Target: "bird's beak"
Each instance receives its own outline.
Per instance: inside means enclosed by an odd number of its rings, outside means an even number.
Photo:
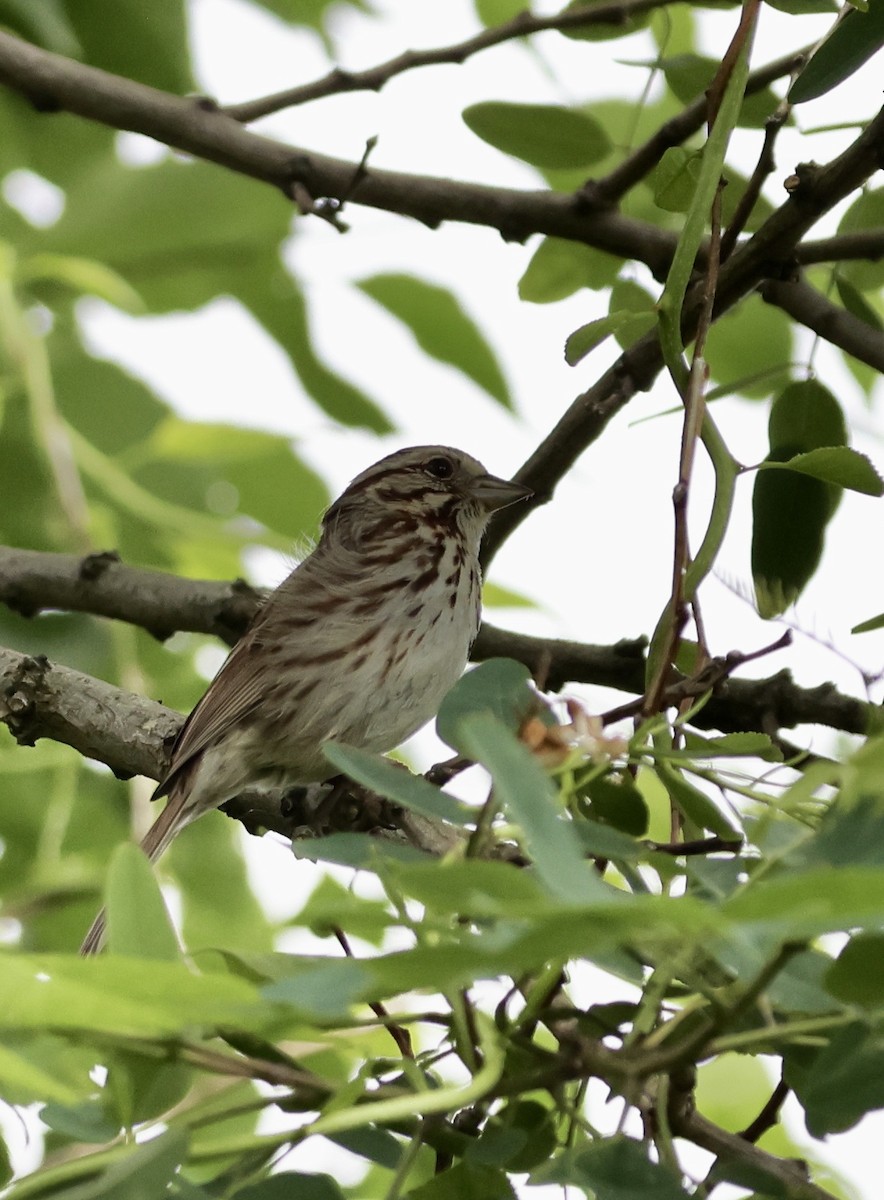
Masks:
[[[502,479],[489,474],[476,477],[469,486],[473,498],[489,513],[510,505],[520,500],[528,498],[534,494],[533,490],[519,483]]]

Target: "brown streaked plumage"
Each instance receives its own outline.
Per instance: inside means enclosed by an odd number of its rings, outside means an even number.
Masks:
[[[168,803],[141,844],[154,860],[185,825],[249,787],[277,787],[321,781],[335,774],[323,754],[323,743],[335,739],[379,753],[394,748],[429,720],[464,668],[480,619],[479,543],[490,516],[496,510],[531,494],[528,488],[493,477],[470,455],[444,446],[423,446],[395,452],[360,474],[326,512],[318,546],[269,597],[181,729],[155,797],[169,795]],[[101,912],[83,942],[83,953],[95,953],[102,941],[105,915]]]

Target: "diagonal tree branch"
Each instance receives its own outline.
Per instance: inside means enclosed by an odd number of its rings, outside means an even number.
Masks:
[[[749,240],[732,253],[720,272],[714,316],[722,315],[765,279],[791,276],[797,243],[819,218],[882,167],[881,145],[884,140],[884,109],[840,156],[825,165],[803,164],[796,168],[793,187],[786,203],[772,215]],[[639,391],[648,389],[662,368],[663,359],[656,328],[651,330],[623,352],[612,366],[584,393],[579,394],[543,441],[515,474],[515,479],[531,487],[536,495],[525,503],[500,512],[492,522],[483,546],[484,562],[489,563],[498,549],[536,506],[549,500],[557,483],[604,430],[611,419]],[[686,345],[692,341],[703,306],[702,280],[695,282],[686,295],[682,317],[682,335]]]
[[[708,106],[705,93],[692,101],[678,114],[662,124],[645,142],[631,153],[605,177],[588,180],[577,193],[578,199],[590,207],[604,207],[616,203],[636,184],[655,168],[667,150],[682,143],[701,129],[708,116]],[[751,72],[747,79],[745,93],[748,97],[762,90],[776,80],[793,74],[804,62],[809,52],[809,47],[789,54]]]
[[[770,280],[764,282],[759,289],[764,300],[782,309],[794,319],[827,341],[884,373],[884,332],[832,302],[800,278],[786,281]]]

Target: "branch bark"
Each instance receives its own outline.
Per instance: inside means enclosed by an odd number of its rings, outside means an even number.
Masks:
[[[184,579],[170,574],[125,566],[113,554],[78,556],[0,547],[0,601],[27,617],[57,609],[101,615],[141,626],[162,638],[178,630],[213,634],[233,645],[259,606],[262,593],[239,581],[228,583]],[[29,668],[27,687],[11,709],[2,696],[18,695],[23,655],[2,650],[0,714],[25,741],[44,735],[71,745],[122,774],[151,774],[157,728],[163,738],[174,734],[179,718],[166,709],[162,723],[147,699],[133,709],[108,685],[60,666]],[[769,733],[800,724],[819,724],[860,735],[866,733],[877,707],[841,693],[829,682],[810,689],[798,686],[786,670],[763,680],[725,678],[692,724],[722,731],[757,730]],[[475,662],[503,656],[515,658],[544,679],[549,690],[558,690],[569,682],[587,683],[636,694],[643,692],[645,670],[644,639],[624,640],[613,645],[595,645],[519,634],[484,623],[472,653]]]
[[[804,325],[822,338],[878,370],[884,373],[884,332],[835,304],[801,279],[787,281],[769,280],[764,282],[759,289],[764,300],[782,309],[796,321]]]

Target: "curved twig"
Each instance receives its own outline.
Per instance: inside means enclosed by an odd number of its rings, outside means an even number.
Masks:
[[[435,65],[460,65],[475,54],[503,43],[544,31],[580,28],[601,24],[624,25],[633,17],[662,6],[669,0],[614,0],[606,4],[592,4],[585,7],[573,6],[553,15],[541,16],[525,10],[510,20],[449,46],[430,50],[406,51],[385,62],[364,70],[350,71],[337,67],[318,80],[246,102],[224,106],[223,111],[238,121],[246,123],[282,110],[332,95],[361,90],[378,91],[394,77],[414,69]]]

